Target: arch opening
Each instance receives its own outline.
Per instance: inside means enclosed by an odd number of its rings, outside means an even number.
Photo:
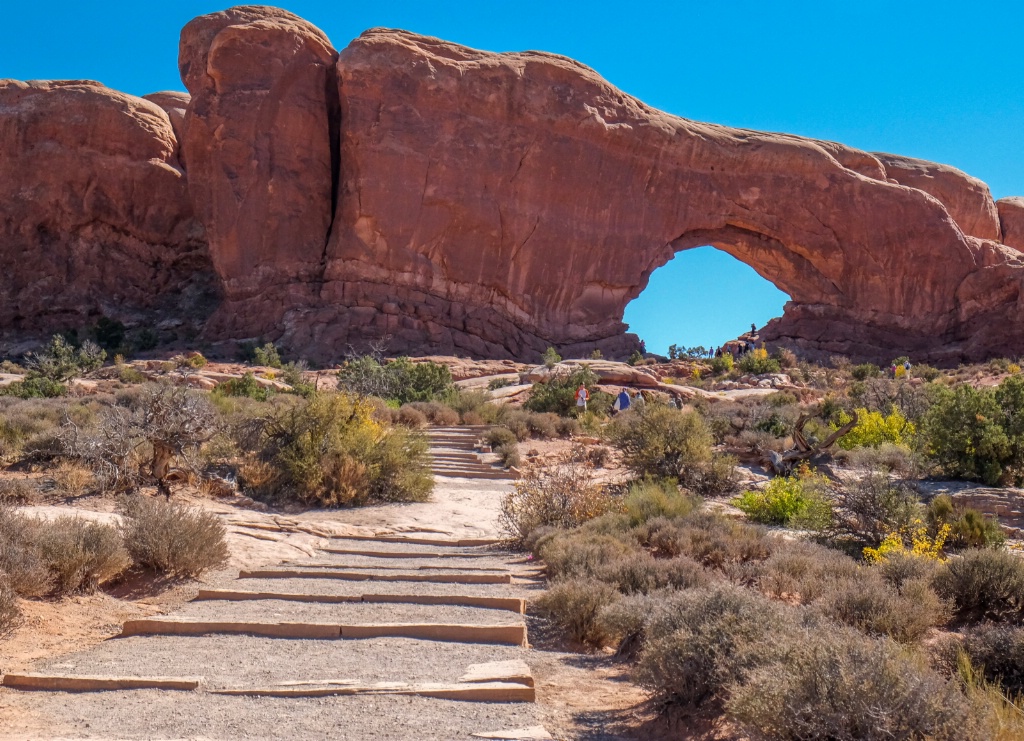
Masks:
[[[714,246],[701,246],[679,251],[667,262],[653,271],[645,288],[626,307],[623,320],[644,342],[648,351],[667,355],[669,346],[674,344],[681,348],[718,346],[750,330],[752,323],[760,328],[773,318],[781,316],[785,304],[790,297],[744,262]]]

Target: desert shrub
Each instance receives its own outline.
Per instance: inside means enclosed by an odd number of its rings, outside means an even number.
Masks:
[[[881,369],[876,365],[872,363],[865,363],[851,367],[851,376],[856,380],[863,381],[869,378],[874,378],[881,375]]]
[[[857,415],[857,423],[848,433],[839,439],[838,443],[840,447],[848,450],[857,447],[877,447],[885,442],[909,448],[916,433],[916,427],[897,409],[892,410],[887,416],[879,412],[860,408],[855,411]],[[851,422],[852,417],[844,411],[840,411],[832,425],[835,430]]]
[[[106,352],[88,339],[77,348],[60,335],[54,335],[48,345],[43,350],[33,353],[27,353],[25,364],[29,371],[28,380],[35,378],[45,379],[56,384],[61,384],[81,375],[100,368],[106,357]]]
[[[513,541],[521,542],[533,529],[545,525],[570,529],[609,511],[614,505],[614,500],[604,487],[594,482],[593,469],[581,448],[575,448],[550,466],[530,468],[514,485],[514,491],[502,499],[501,507],[501,526]]]
[[[946,525],[949,529],[948,543],[955,549],[971,548],[1000,547],[1005,541],[1006,537],[997,519],[967,507],[958,506],[950,496],[942,494],[934,498],[927,507],[927,520],[933,532]]]
[[[1013,463],[1013,446],[1000,422],[1001,410],[994,393],[989,389],[976,389],[964,383],[952,390],[940,389],[935,403],[927,415],[924,423],[929,445],[929,452],[942,473],[951,477],[982,481],[990,485],[998,483],[1004,475],[1004,469]]]
[[[66,461],[59,464],[50,471],[50,477],[56,494],[63,497],[74,498],[84,495],[95,483],[95,476],[89,468],[73,462]]]
[[[795,353],[787,348],[781,347],[776,350],[772,357],[777,360],[782,369],[788,369],[795,368],[798,364],[798,359]]]
[[[595,467],[604,467],[608,462],[612,453],[608,447],[598,445],[587,449],[587,460]]]
[[[595,579],[587,578],[576,578],[556,581],[552,583],[547,591],[534,604],[539,614],[550,619],[578,642],[597,647],[603,646],[610,638],[599,618],[602,609],[614,603],[619,597],[618,592],[611,586]]]
[[[927,382],[935,381],[941,374],[941,370],[926,364],[919,364],[914,366],[912,371],[914,376],[922,379]]]
[[[63,383],[39,376],[30,376],[22,381],[16,381],[0,388],[0,395],[10,396],[23,399],[44,398],[54,398],[63,396],[67,394],[67,386]]]
[[[417,401],[415,402],[408,402],[402,406],[419,411],[423,414],[430,423],[439,426],[453,426],[459,424],[461,418],[458,412],[446,404],[434,401]]]
[[[225,565],[229,557],[225,528],[215,514],[164,500],[140,495],[132,495],[119,501],[122,517],[121,532],[126,547],[135,563],[144,568],[172,577],[196,577],[206,571]]]
[[[674,481],[649,479],[632,483],[622,505],[633,526],[640,525],[657,517],[673,518],[687,516],[699,505],[699,501],[680,492],[678,487]]]
[[[22,597],[38,597],[50,593],[53,583],[53,576],[41,556],[35,536],[39,520],[27,517],[10,506],[0,506],[0,574],[6,579],[6,584]]]
[[[532,437],[542,439],[550,439],[558,436],[558,426],[559,416],[552,413],[535,413],[527,416],[526,423]]]
[[[264,366],[274,368],[282,368],[283,363],[278,349],[274,343],[268,342],[262,346],[253,348],[252,355],[252,360],[255,365]]]
[[[390,427],[374,420],[372,407],[364,400],[342,393],[315,393],[295,406],[282,410],[266,422],[259,437],[258,456],[273,467],[273,476],[255,493],[325,506],[361,504],[369,500],[386,501],[424,501],[432,488],[427,441],[422,434],[400,427]]]
[[[456,389],[447,399],[448,405],[461,415],[469,413],[479,413],[490,405],[490,397],[487,393],[477,390]]]
[[[941,567],[941,562],[935,559],[907,554],[893,555],[874,565],[886,582],[898,590],[902,590],[907,583],[915,581],[921,581],[932,583],[936,573]]]
[[[27,479],[21,478],[0,478],[0,507],[11,504],[24,504],[33,501],[37,496],[39,491],[36,485]]]
[[[1008,552],[988,549],[971,549],[964,552],[962,557],[949,559],[935,575],[934,581],[937,592],[943,597],[950,600],[961,617],[997,621],[1020,622],[1024,617],[1024,560]]]
[[[546,381],[535,383],[531,390],[530,397],[524,405],[524,409],[536,412],[548,412],[567,417],[576,413],[575,393],[582,383],[591,395],[587,408],[605,411],[612,405],[610,401],[605,405],[595,388],[598,380],[596,375],[586,364],[572,368],[569,372],[554,372]]]
[[[939,647],[940,660],[951,672],[956,670],[960,651],[967,655],[973,667],[980,671],[987,681],[997,683],[1011,696],[1024,694],[1024,628],[983,623],[965,631],[962,642],[951,638]]]
[[[697,511],[686,517],[675,521],[662,517],[655,518],[638,528],[635,537],[659,555],[671,557],[678,556],[687,556],[709,568],[724,569],[730,565],[762,560],[769,557],[778,543],[763,530],[710,512]]]
[[[514,467],[518,467],[522,465],[522,459],[517,442],[500,444],[493,449],[503,467],[507,469]]]
[[[766,349],[762,348],[757,348],[752,351],[742,356],[739,361],[738,366],[742,372],[755,375],[766,374],[779,373],[781,369],[780,362],[776,359],[770,357]]]
[[[488,390],[495,390],[518,384],[518,379],[510,378],[504,378],[496,377],[489,381],[487,386]]]
[[[734,366],[734,360],[731,353],[726,352],[721,355],[710,360],[710,367],[713,374],[716,375],[726,374],[732,371]]]
[[[885,472],[869,471],[866,475],[848,484],[841,498],[842,507],[837,516],[837,530],[841,533],[852,537],[861,543],[876,546],[893,533],[909,532],[916,521],[921,519],[923,508],[916,494],[910,486],[902,482],[893,482]]]
[[[645,644],[640,654],[634,674],[635,680],[653,694],[655,700],[666,708],[699,706],[711,700],[724,700],[729,686],[757,667],[768,662],[776,650],[777,638],[792,628],[792,612],[780,604],[771,602],[751,591],[728,585],[718,585],[710,588],[681,591],[663,598],[644,623]]]
[[[845,554],[818,544],[804,541],[794,541],[778,546],[762,565],[757,580],[758,587],[767,594],[776,598],[796,598],[803,604],[811,604],[823,597],[838,584],[855,580],[859,573],[858,563]]]
[[[544,561],[549,578],[572,577],[595,577],[605,565],[638,551],[636,544],[627,542],[611,534],[603,533],[584,532],[578,531],[562,532],[537,544],[536,554]]]
[[[865,469],[872,471],[889,471],[899,474],[905,474],[914,470],[916,461],[910,449],[889,443],[882,443],[877,447],[855,448],[836,455],[837,459],[842,458],[850,467]]]
[[[51,573],[52,593],[59,595],[94,591],[97,586],[116,577],[132,563],[121,537],[116,528],[110,525],[89,521],[79,517],[63,516],[51,521],[35,523],[32,528],[34,542],[41,559]]]
[[[270,387],[260,384],[252,372],[246,372],[239,378],[233,378],[218,384],[213,393],[228,396],[245,397],[260,401],[267,401],[273,392]]]
[[[403,403],[446,400],[452,398],[456,393],[450,370],[447,366],[431,362],[413,362],[407,358],[399,358],[383,364],[374,357],[364,356],[347,361],[338,372],[338,388],[357,395],[374,396]]]
[[[808,471],[795,476],[774,478],[760,491],[746,491],[732,502],[755,522],[765,524],[784,525],[813,530],[822,530],[831,524],[833,515],[831,503],[826,494],[831,482],[825,476]]]
[[[0,577],[0,639],[4,638],[14,631],[20,622],[21,612],[17,602],[17,596],[15,592],[9,585],[5,578]]]
[[[542,355],[542,362],[547,368],[552,368],[563,359],[554,347],[549,346]]]
[[[517,443],[518,439],[514,433],[506,427],[500,426],[489,429],[485,436],[485,440],[493,449],[503,445],[513,445]]]
[[[753,668],[740,682],[733,683],[726,707],[728,715],[757,737],[775,739],[827,739],[835,741],[887,741],[891,739],[930,739],[956,741],[982,738],[968,701],[956,686],[886,641],[866,638],[852,631],[819,629],[779,637],[786,643],[777,650],[778,659]]]
[[[137,384],[145,382],[146,378],[143,373],[133,366],[122,363],[117,365],[118,378],[122,384]]]
[[[713,438],[708,426],[698,412],[684,412],[665,406],[649,405],[639,411],[632,411],[618,415],[607,428],[608,439],[622,451],[625,466],[638,477],[673,478],[699,494],[712,494],[731,486],[732,474],[732,460],[724,458],[717,464],[711,449]]]
[[[579,419],[571,417],[558,417],[556,424],[557,435],[562,438],[569,438],[578,435],[582,432],[582,426]]]
[[[415,429],[427,426],[427,416],[419,410],[409,405],[404,405],[398,410],[397,419],[397,423]]]
[[[854,579],[837,583],[818,603],[824,614],[836,621],[856,628],[870,635],[885,636],[902,643],[913,643],[923,638],[930,628],[940,623],[945,615],[945,606],[926,581],[920,580],[906,581],[900,589],[892,588],[881,576],[869,571]]]

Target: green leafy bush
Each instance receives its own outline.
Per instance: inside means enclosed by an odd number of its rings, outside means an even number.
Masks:
[[[831,524],[833,515],[831,502],[825,494],[831,484],[824,475],[808,472],[790,477],[780,477],[773,479],[760,491],[746,491],[732,502],[753,520],[763,524],[784,525],[813,530],[822,530]]]
[[[876,365],[872,363],[865,363],[851,367],[851,374],[854,379],[859,381],[863,381],[869,378],[875,378],[881,376],[881,369]]]
[[[413,402],[443,401],[451,398],[456,393],[450,370],[447,366],[430,362],[413,363],[409,358],[400,358],[383,364],[374,357],[363,356],[346,362],[338,372],[338,388],[353,394],[364,396],[374,396],[403,404]]]
[[[971,548],[1001,547],[1007,538],[997,519],[968,507],[958,506],[950,496],[944,494],[936,497],[928,504],[927,517],[931,531],[936,532],[944,525],[949,525],[949,535],[946,542],[955,549]]]
[[[734,359],[731,353],[725,352],[721,355],[710,360],[710,365],[713,375],[719,375],[726,374],[732,371],[734,366]]]
[[[979,480],[991,485],[999,482],[1004,476],[1004,469],[1014,465],[1014,445],[1001,424],[1002,411],[994,393],[989,389],[977,389],[965,384],[952,389],[941,389],[934,404],[924,420],[931,456],[945,475],[970,480]]]
[[[38,398],[54,398],[66,395],[68,390],[65,384],[39,376],[31,376],[22,381],[16,381],[6,386],[0,388],[0,395],[12,396],[23,399]]]
[[[1024,618],[1024,560],[1008,552],[988,549],[972,549],[964,552],[962,557],[949,559],[936,574],[934,580],[937,592],[943,597],[951,601],[960,616],[977,620],[986,619],[994,621],[1021,622]]]
[[[766,349],[762,348],[758,348],[747,353],[740,358],[738,365],[739,369],[744,373],[757,375],[778,373],[782,370],[780,364],[777,359],[770,357]]]
[[[255,365],[276,368],[282,368],[283,364],[278,349],[274,343],[268,342],[262,346],[253,348],[252,359]]]
[[[606,404],[595,388],[598,381],[596,374],[586,365],[581,365],[566,373],[556,373],[544,382],[535,383],[531,391],[530,397],[524,405],[524,409],[535,412],[549,412],[565,417],[577,413],[575,394],[580,385],[584,385],[591,395],[588,408],[596,410],[601,409],[605,411],[611,406],[610,401]]]
[[[68,342],[62,335],[54,335],[46,348],[38,352],[27,354],[25,363],[29,371],[29,378],[42,378],[55,383],[62,383],[101,367],[107,353],[94,343],[87,340],[77,347]]]
[[[554,347],[549,346],[542,355],[542,363],[549,368],[553,368],[557,363],[561,362],[562,358]]]
[[[208,570],[225,566],[229,553],[225,539],[226,531],[219,518],[214,514],[161,499],[139,495],[132,495],[119,501],[122,518],[121,531],[125,545],[135,563],[144,568],[172,577],[196,577]]]
[[[674,518],[688,515],[699,506],[699,500],[680,492],[675,481],[646,479],[631,484],[623,502],[623,506],[632,526],[638,526],[658,517]]]
[[[701,415],[694,411],[685,412],[661,405],[648,405],[640,411],[631,411],[618,415],[605,430],[611,443],[622,451],[625,466],[638,477],[672,478],[700,495],[712,494],[727,490],[732,486],[732,459],[714,456],[712,452],[713,437],[709,427]]]
[[[214,389],[214,393],[228,396],[245,397],[260,401],[267,401],[272,393],[270,388],[259,383],[252,372],[245,372],[241,378],[233,378],[221,383]]]

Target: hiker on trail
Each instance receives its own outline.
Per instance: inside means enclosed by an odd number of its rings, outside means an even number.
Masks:
[[[891,377],[895,378],[896,374],[896,367],[897,367],[895,363],[893,363],[890,367],[889,371],[891,376]]]
[[[642,392],[638,390],[635,394],[632,400],[633,405],[635,405],[638,411],[643,411],[645,404],[645,400]]]
[[[911,364],[909,360],[909,358],[904,364],[904,369],[907,375],[909,376],[911,368]]]
[[[584,384],[581,383],[575,394],[577,409],[587,410],[587,402],[589,399],[590,395]]]
[[[623,412],[629,409],[631,402],[629,395],[625,389],[622,389],[617,396],[613,406],[613,412]]]
[[[756,334],[757,330],[756,325],[757,324],[753,323],[751,325],[751,332],[752,334]]]

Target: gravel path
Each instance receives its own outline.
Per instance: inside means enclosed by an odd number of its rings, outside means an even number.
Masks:
[[[345,624],[407,622],[412,623],[518,624],[522,624],[524,617],[510,611],[458,606],[444,606],[379,603],[339,603],[331,604],[307,603],[273,600],[231,601],[206,600],[191,603],[175,613],[175,617],[209,620],[232,620],[262,622],[288,621],[293,622],[321,622]]]
[[[108,640],[92,648],[39,665],[34,670],[55,674],[125,676],[202,676],[205,684],[195,692],[147,690],[87,693],[18,692],[19,717],[0,726],[0,738],[241,739],[416,739],[467,739],[471,733],[537,726],[538,714],[535,704],[458,701],[392,696],[350,696],[315,698],[262,698],[217,696],[206,690],[221,688],[262,688],[284,683],[323,681],[453,683],[473,664],[513,660],[531,661],[531,650],[516,646],[396,638],[312,640],[214,634],[201,636],[137,636]],[[253,570],[340,568],[368,574],[509,574],[518,579],[514,584],[349,581],[327,578],[234,578],[233,574],[218,574],[203,585],[207,588],[314,595],[452,595],[529,598],[540,593],[539,584],[523,580],[537,569],[520,555],[491,547],[456,547],[335,538],[323,542],[327,547],[376,552],[385,557],[328,553],[319,549],[311,557]],[[401,603],[313,603],[278,600],[202,600],[184,605],[173,617],[222,622],[310,622],[340,624],[395,623],[522,625],[525,617],[512,611],[460,606]],[[509,489],[509,482],[451,480],[439,477],[433,501],[403,508],[391,505],[344,513],[356,525],[360,520],[403,528],[424,527],[424,533],[407,532],[409,537],[446,537],[428,531],[442,523],[463,536],[495,534],[500,495]],[[389,551],[422,553],[424,558],[386,558]],[[437,557],[438,553],[474,554],[482,557],[460,559]],[[325,520],[337,521],[341,513],[324,513]],[[391,523],[379,523],[383,516],[393,516]]]

